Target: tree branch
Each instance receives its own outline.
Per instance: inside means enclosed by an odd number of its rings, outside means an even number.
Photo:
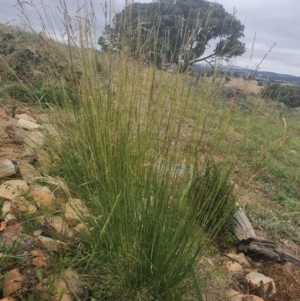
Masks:
[[[216,56],[216,54],[214,53],[212,54],[207,56],[203,58],[199,58],[189,61],[189,64],[192,65],[195,63],[199,62],[204,60],[205,61],[210,58]]]
[[[211,62],[207,61],[207,59],[205,59],[205,62],[209,64],[210,65],[213,70],[214,68]]]

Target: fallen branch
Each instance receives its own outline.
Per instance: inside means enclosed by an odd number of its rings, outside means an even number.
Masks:
[[[263,238],[257,237],[251,223],[243,210],[239,206],[239,210],[234,214],[234,222],[235,220],[234,228],[234,232],[239,241],[238,245],[238,249],[246,253],[253,253],[267,259],[278,263],[282,263],[291,262],[300,267],[300,259],[286,252],[281,248],[277,248],[275,243],[271,241],[267,240]]]

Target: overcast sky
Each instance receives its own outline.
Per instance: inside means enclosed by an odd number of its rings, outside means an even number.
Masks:
[[[236,16],[245,26],[243,42],[246,44],[247,52],[241,57],[237,57],[234,64],[244,67],[254,68],[264,57],[268,53],[268,54],[260,66],[260,70],[300,76],[300,19],[299,15],[300,11],[300,0],[219,0],[215,1],[222,4],[227,12],[232,13],[235,7],[237,11]],[[3,23],[11,22],[11,24],[16,24],[20,23],[20,14],[14,6],[15,0],[0,0],[0,21]],[[42,7],[40,3],[50,11],[50,6],[58,22],[63,18],[57,8],[62,0],[26,0],[35,4],[42,12]],[[104,0],[92,0],[94,8],[97,13],[97,31],[101,34],[105,21],[103,13],[103,6]],[[27,5],[27,10],[30,16],[31,20],[37,31],[42,31],[38,15],[33,8]],[[66,0],[69,12],[75,14],[77,5],[77,0]],[[125,0],[115,0],[115,10],[120,11],[125,4]],[[255,33],[256,35],[253,53],[252,48]],[[275,42],[276,45],[269,54],[270,49]],[[139,2],[151,2],[151,0],[145,0]],[[79,0],[80,4],[86,1]]]

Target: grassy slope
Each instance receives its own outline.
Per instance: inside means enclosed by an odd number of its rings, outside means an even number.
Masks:
[[[170,106],[174,105],[176,109],[171,121],[174,131],[168,132],[167,140],[172,146],[172,140],[176,141],[175,152],[170,152],[171,158],[166,157],[169,153],[159,155],[168,161],[189,164],[194,162],[190,155],[197,145],[199,137],[203,137],[201,143],[197,148],[197,155],[200,160],[207,154],[212,155],[221,165],[230,162],[234,163],[235,168],[231,180],[238,185],[240,195],[244,196],[241,202],[254,225],[266,231],[267,236],[275,240],[288,238],[300,243],[299,218],[300,206],[298,201],[300,196],[299,170],[300,144],[298,137],[300,122],[299,117],[284,113],[273,108],[272,104],[261,100],[258,96],[248,96],[251,110],[243,111],[238,109],[237,101],[221,98],[219,92],[220,88],[201,80],[197,83],[191,78],[181,75],[155,71],[148,68],[134,65],[134,63],[118,64],[117,60],[109,60],[100,54],[97,59],[102,67],[99,77],[99,89],[108,97],[106,101],[117,99],[110,108],[112,113],[122,114],[118,109],[118,103],[126,102],[130,96],[145,102],[140,108],[139,127],[133,126],[130,130],[141,130],[149,120],[158,126],[154,131],[146,132],[148,140],[156,134],[164,134],[168,125],[162,112],[166,113],[170,112]],[[15,94],[8,95],[6,88],[21,84],[30,90],[30,96],[36,96],[36,86],[57,84],[55,77],[48,77],[52,70],[72,70],[68,64],[61,64],[62,53],[56,52],[54,43],[49,62],[43,60],[48,54],[41,54],[40,64],[33,62],[27,56],[21,63],[35,67],[30,74],[23,72],[24,68],[16,69],[12,59],[15,51],[21,52],[28,48],[28,36],[25,44],[19,43],[12,53],[2,53],[2,102],[13,107]],[[158,158],[159,151],[155,149],[145,155],[143,163],[148,163],[148,159]],[[137,146],[129,144],[129,148],[124,150],[124,159],[131,155],[129,150]],[[37,70],[42,70],[42,75],[33,81],[30,80]],[[80,49],[74,57],[87,59]],[[149,101],[157,101],[156,106],[146,108]],[[2,26],[0,34],[3,40],[3,32],[12,31]],[[7,69],[11,75],[16,73],[20,81],[7,75]],[[150,113],[154,119],[141,119]],[[128,170],[120,164],[121,171],[128,174]],[[63,91],[70,81],[64,79]],[[26,95],[24,91],[16,98],[21,99]],[[127,197],[132,198],[132,191],[126,191]],[[179,100],[188,98],[189,102],[183,103]],[[115,143],[125,143],[120,140],[116,137]],[[31,36],[31,47],[36,37]],[[58,98],[64,98],[66,94],[62,93]],[[124,125],[119,124],[125,131],[126,119]],[[93,83],[87,81],[85,88]],[[120,196],[116,190],[115,200]],[[77,183],[73,181],[75,191]],[[143,82],[143,74],[147,80]],[[131,73],[128,79],[128,72],[137,72]],[[102,154],[107,150],[101,149]],[[176,127],[177,122],[181,127]],[[116,154],[111,153],[112,158]],[[157,187],[162,183],[156,183]],[[105,195],[106,191],[100,191]],[[115,185],[109,182],[108,185]]]

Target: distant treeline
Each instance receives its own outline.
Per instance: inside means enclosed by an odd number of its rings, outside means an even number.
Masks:
[[[276,101],[281,102],[288,106],[293,108],[298,107],[300,107],[300,86],[298,85],[282,85],[278,83],[273,83],[265,88],[263,95],[264,98],[269,98]]]

